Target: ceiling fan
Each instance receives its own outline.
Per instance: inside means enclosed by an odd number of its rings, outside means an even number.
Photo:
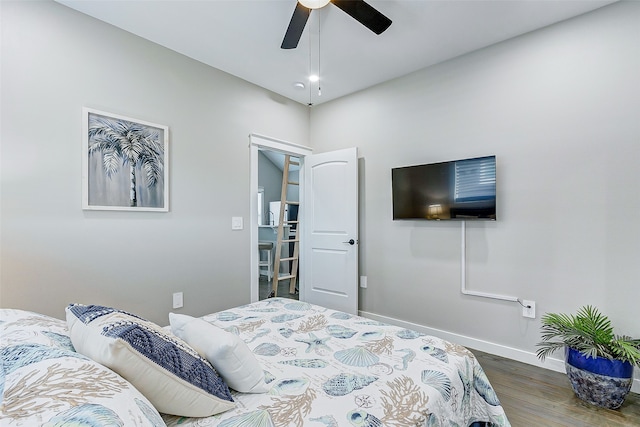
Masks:
[[[296,48],[312,9],[318,9],[332,3],[373,32],[378,35],[386,30],[391,25],[392,21],[363,0],[298,0],[295,9],[281,45],[281,49],[292,49]]]

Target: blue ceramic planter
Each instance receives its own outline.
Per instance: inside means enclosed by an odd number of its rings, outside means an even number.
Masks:
[[[574,391],[577,397],[596,406],[612,409],[617,409],[622,405],[631,388],[633,380],[633,367],[630,363],[598,357],[594,358],[586,356],[573,348],[565,348],[565,366]]]

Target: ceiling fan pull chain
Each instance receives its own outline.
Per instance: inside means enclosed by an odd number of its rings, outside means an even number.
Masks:
[[[308,70],[309,82],[309,101],[308,106],[310,107],[313,105],[312,100],[312,83],[311,79],[312,71],[312,58],[311,37],[311,28],[309,28],[308,33],[309,55],[309,66]]]
[[[321,44],[320,46],[321,40],[321,24],[320,20],[321,18],[319,14],[318,15],[318,96],[321,96]]]

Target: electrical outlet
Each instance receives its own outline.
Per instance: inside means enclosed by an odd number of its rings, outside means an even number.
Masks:
[[[360,276],[360,287],[363,288],[367,288],[367,276]]]
[[[177,292],[173,294],[173,308],[175,309],[184,307],[183,306],[183,292]]]
[[[535,309],[535,301],[525,300],[524,299],[522,303],[523,305],[523,311],[522,313],[523,317],[531,318],[534,319],[536,318]]]

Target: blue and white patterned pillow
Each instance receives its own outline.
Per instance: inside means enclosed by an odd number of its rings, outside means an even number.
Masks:
[[[129,313],[104,306],[73,304],[66,308],[67,322],[73,344],[77,351],[110,368],[134,385],[155,407],[159,412],[188,417],[205,417],[229,410],[235,406],[228,387],[212,366],[184,341],[168,333],[156,324]]]
[[[166,427],[160,415],[146,398],[128,382],[111,370],[85,356],[74,351],[67,329],[66,322],[36,313],[11,309],[0,309],[0,389],[1,425],[5,420],[8,425],[17,425],[50,427],[58,425],[84,424],[80,420],[90,424],[99,420],[102,425],[130,427]]]

